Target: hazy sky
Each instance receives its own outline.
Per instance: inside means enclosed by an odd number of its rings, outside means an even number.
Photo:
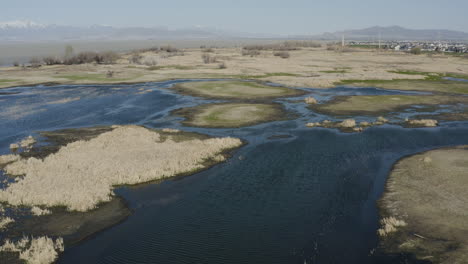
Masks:
[[[19,20],[25,19],[41,23],[52,24],[81,25],[102,24],[116,26],[166,26],[170,28],[180,28],[196,26],[214,27],[224,29],[256,33],[301,34],[326,32],[379,25],[385,26],[398,25],[411,28],[450,29],[468,32],[468,0],[452,0],[448,1],[436,0],[252,0],[225,1],[221,0],[128,0],[0,0],[0,21]]]

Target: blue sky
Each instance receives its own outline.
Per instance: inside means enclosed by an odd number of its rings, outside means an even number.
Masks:
[[[420,29],[428,28],[433,29],[450,29],[468,32],[468,0],[452,0],[448,1],[436,0],[323,0],[239,0],[233,1],[211,0],[168,0],[162,1],[156,0],[134,0],[130,1],[116,0],[0,0],[0,21],[19,20],[30,20],[41,23],[76,25],[85,26],[95,24],[109,25],[122,27],[127,26],[166,26],[170,28],[181,28],[199,26],[256,33],[299,34],[312,34],[347,29],[362,28],[377,25],[387,26],[392,25],[400,25],[406,27]]]

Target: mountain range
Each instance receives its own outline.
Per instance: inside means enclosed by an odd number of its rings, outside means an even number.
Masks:
[[[377,26],[363,29],[339,31],[332,33],[325,33],[318,35],[285,36],[269,34],[255,34],[242,32],[226,31],[212,28],[200,27],[194,27],[183,29],[171,29],[164,27],[122,27],[124,28],[100,25],[95,25],[86,27],[70,26],[50,24],[49,25],[37,23],[30,21],[13,21],[0,23],[0,41],[4,42],[13,41],[59,41],[82,40],[157,40],[171,39],[173,40],[180,39],[218,39],[241,38],[271,38],[278,39],[285,38],[325,40],[341,40],[342,36],[349,40],[376,40],[380,37],[383,40],[441,40],[464,41],[468,40],[468,33],[450,30],[440,30],[428,29],[424,30],[416,29],[409,29],[397,26],[385,27],[381,27]]]

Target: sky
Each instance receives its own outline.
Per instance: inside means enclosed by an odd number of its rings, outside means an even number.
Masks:
[[[288,35],[301,34],[314,34],[351,29],[358,29],[377,25],[384,26],[396,25],[416,29],[448,29],[468,32],[468,0],[452,0],[448,1],[434,0],[316,0],[241,0],[230,1],[210,0],[99,0],[0,0],[0,22],[15,20],[28,20],[45,24],[87,26],[95,24],[120,27],[135,26],[163,26],[173,29],[199,26],[244,32]]]

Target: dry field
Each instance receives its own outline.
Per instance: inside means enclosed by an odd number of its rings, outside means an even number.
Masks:
[[[131,54],[127,54],[115,64],[107,65],[84,64],[80,65],[57,65],[23,69],[19,67],[1,68],[0,73],[0,87],[8,87],[22,85],[45,83],[65,83],[69,84],[96,83],[127,83],[157,81],[180,78],[230,78],[253,79],[264,81],[270,81],[290,86],[301,87],[317,87],[321,88],[332,87],[339,81],[350,80],[365,80],[424,79],[425,75],[397,73],[403,71],[415,71],[435,73],[445,73],[468,74],[468,59],[445,55],[414,55],[390,51],[357,50],[350,52],[342,52],[330,51],[323,48],[303,48],[299,50],[289,51],[290,57],[285,59],[275,56],[273,51],[261,51],[258,56],[242,56],[242,48],[227,48],[225,49],[216,49],[208,53],[201,49],[186,49],[176,55],[163,53],[147,52],[138,53],[142,56],[141,64],[130,63]],[[209,63],[203,63],[202,54],[209,54],[210,58]],[[113,77],[106,77],[109,71],[113,71]]]

